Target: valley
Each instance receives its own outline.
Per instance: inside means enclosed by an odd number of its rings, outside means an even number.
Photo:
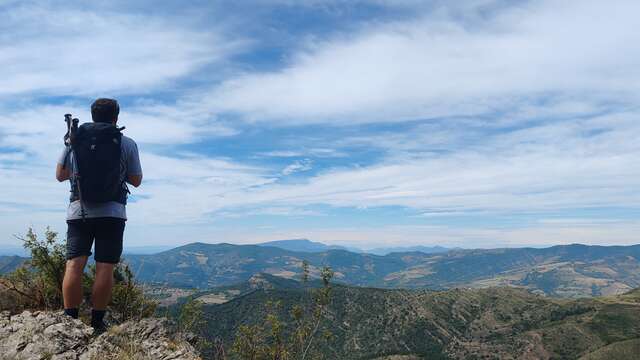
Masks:
[[[311,277],[317,277],[321,266],[328,266],[335,271],[335,282],[353,286],[442,290],[456,288],[482,288],[498,286],[506,286],[524,289],[551,297],[574,298],[620,294],[640,286],[640,245],[628,246],[607,246],[565,245],[546,248],[526,248],[453,250],[443,253],[404,252],[388,254],[384,256],[334,249],[318,252],[300,252],[269,246],[194,243],[152,255],[130,255],[125,258],[141,281],[159,286],[194,288],[203,289],[231,285],[248,280],[257,273],[265,273],[288,279],[299,279],[303,260],[310,264]]]

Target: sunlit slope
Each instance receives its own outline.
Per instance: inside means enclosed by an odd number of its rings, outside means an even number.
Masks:
[[[541,249],[529,248],[466,250],[457,250],[439,254],[427,254],[419,252],[394,253],[384,256],[351,252],[344,250],[332,250],[320,252],[296,252],[268,246],[194,243],[153,255],[129,255],[126,259],[133,267],[141,280],[165,285],[205,288],[229,285],[247,280],[257,273],[267,273],[286,278],[299,278],[302,260],[310,262],[312,275],[317,275],[319,268],[325,265],[329,266],[336,272],[335,281],[350,285],[392,288],[418,288],[441,289],[460,287],[475,287],[508,286],[525,288],[556,297],[580,297],[619,294],[640,286],[640,245],[630,246],[589,246],[579,245],[557,246]]]
[[[342,359],[363,359],[382,358],[394,355],[404,355],[408,358],[437,358],[473,359],[482,358],[518,359],[577,359],[582,356],[626,352],[636,344],[626,341],[640,337],[640,297],[638,292],[626,296],[575,300],[555,300],[535,295],[522,290],[510,288],[495,288],[471,290],[452,290],[440,292],[362,288],[335,286],[333,300],[325,324],[333,334],[330,341],[316,343],[326,355]],[[300,289],[272,290],[257,290],[220,305],[205,305],[209,336],[222,338],[230,343],[239,324],[261,323],[265,318],[267,301],[281,301],[280,317],[286,320],[291,307],[296,304],[309,304],[309,292]]]

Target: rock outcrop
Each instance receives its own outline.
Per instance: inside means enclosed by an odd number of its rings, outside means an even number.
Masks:
[[[167,320],[163,318],[149,318],[136,322],[129,322],[113,328],[98,337],[89,346],[88,351],[80,356],[81,360],[99,359],[104,354],[116,354],[120,353],[131,354],[137,354],[143,359],[171,360],[176,359],[193,360],[200,359],[194,348],[177,334],[171,331]]]
[[[12,316],[7,312],[0,313],[0,359],[30,360],[34,359],[63,360],[124,359],[152,359],[171,360],[175,359],[194,360],[200,359],[195,349],[170,329],[168,320],[160,318],[151,318],[133,322],[129,322],[111,328],[106,332],[97,337],[93,335],[93,329],[79,320],[72,319],[60,312],[25,312]]]

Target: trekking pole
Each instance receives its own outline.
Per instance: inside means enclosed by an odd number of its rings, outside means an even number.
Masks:
[[[67,160],[71,151],[71,141],[72,119],[72,115],[70,114],[64,114],[67,130],[67,131],[63,139],[65,145],[67,149],[64,160],[62,166],[63,169],[66,169],[66,166]]]
[[[74,150],[75,143],[74,142],[76,133],[78,129],[79,119],[77,118],[72,118],[72,114],[64,114],[65,120],[67,127],[67,133],[64,138],[65,145],[69,148],[68,149],[66,156],[67,158]],[[77,187],[78,193],[78,200],[80,201],[81,211],[81,216],[84,222],[86,216],[80,183],[81,175],[79,170],[76,156],[72,156],[72,163],[72,180],[73,184]],[[66,165],[66,158],[65,159],[63,169]]]

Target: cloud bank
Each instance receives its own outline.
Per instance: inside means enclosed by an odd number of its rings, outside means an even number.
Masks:
[[[445,116],[476,115],[499,110],[506,110],[532,102],[540,95],[585,99],[591,102],[636,101],[640,82],[638,62],[640,47],[635,26],[635,16],[640,10],[640,4],[632,1],[562,1],[528,2],[520,6],[509,6],[482,18],[482,7],[470,8],[466,18],[456,18],[445,9],[412,21],[380,25],[376,24],[357,33],[313,42],[304,50],[297,52],[286,67],[275,72],[242,75],[227,81],[213,91],[213,106],[219,110],[242,114],[246,119],[254,121],[277,120],[284,123],[333,122],[343,124],[358,122],[381,122]]]
[[[181,243],[195,240],[247,242],[293,237],[356,245],[446,244],[466,247],[580,242],[612,244],[637,242],[640,166],[638,91],[640,87],[640,41],[635,24],[640,5],[634,1],[503,2],[486,0],[452,4],[448,2],[367,2],[319,1],[302,5],[286,1],[258,1],[259,8],[309,15],[310,7],[323,15],[309,19],[304,36],[298,33],[301,25],[290,19],[268,19],[248,31],[238,24],[261,17],[222,6],[192,5],[194,25],[175,15],[175,8],[159,6],[148,14],[124,3],[118,12],[71,3],[56,8],[52,2],[0,2],[0,189],[0,226],[5,244],[28,225],[63,224],[67,185],[53,182],[53,166],[61,148],[62,114],[70,112],[88,121],[88,106],[95,96],[113,96],[122,100],[121,122],[140,146],[146,184],[135,191],[129,208],[134,244]],[[354,14],[351,27],[339,22],[366,6],[379,8],[374,18]],[[280,44],[274,43],[275,34],[287,34]],[[223,19],[241,17],[237,24]]]

